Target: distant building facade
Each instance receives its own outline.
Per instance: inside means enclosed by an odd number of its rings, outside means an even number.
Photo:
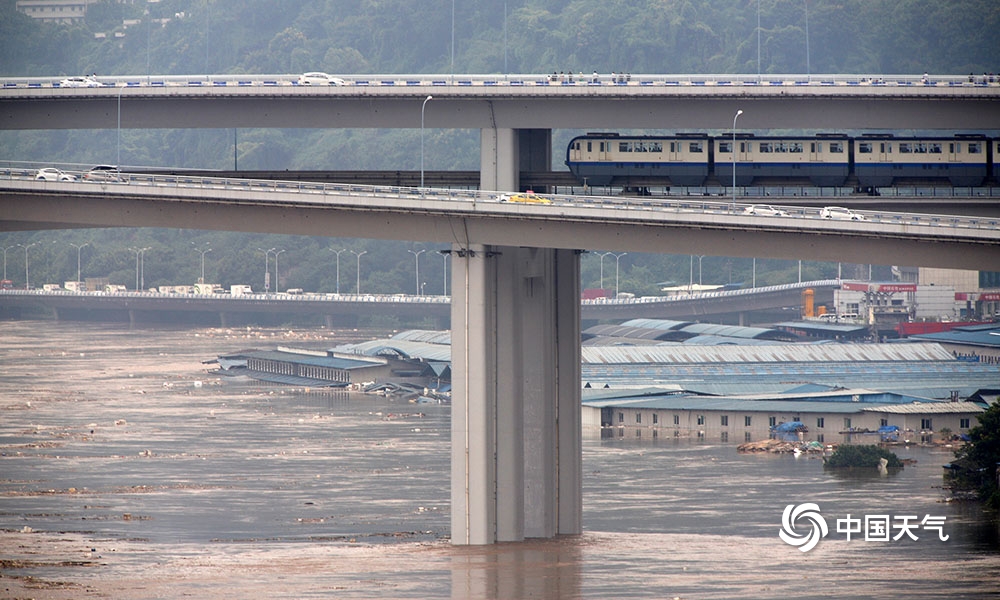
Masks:
[[[631,438],[695,437],[713,441],[732,442],[754,441],[767,438],[772,428],[784,423],[799,421],[808,428],[803,439],[829,443],[840,443],[874,433],[882,426],[898,426],[902,433],[901,439],[916,443],[942,439],[942,430],[951,434],[965,434],[978,423],[978,417],[985,409],[973,402],[911,402],[892,394],[845,390],[846,397],[836,398],[836,394],[808,395],[793,399],[780,394],[768,399],[715,398],[682,396],[640,400],[620,398],[608,401],[584,401],[583,426],[592,431],[600,428],[605,436]],[[879,441],[876,435],[870,443]]]
[[[33,18],[49,22],[70,23],[85,17],[89,5],[94,4],[99,0],[17,0],[16,5],[17,10]],[[135,0],[118,0],[118,2],[132,4]]]

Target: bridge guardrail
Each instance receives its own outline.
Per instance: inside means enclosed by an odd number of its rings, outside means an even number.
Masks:
[[[926,75],[896,74],[869,75],[861,74],[785,74],[781,75],[725,74],[690,74],[555,73],[551,74],[474,74],[452,75],[418,74],[338,75],[348,87],[496,87],[500,86],[557,88],[578,87],[760,87],[868,87],[983,88],[1000,87],[1000,77],[945,74]],[[127,88],[202,87],[222,88],[279,87],[318,87],[298,84],[299,74],[221,74],[217,75],[130,75],[93,77],[103,87]],[[0,90],[27,88],[61,88],[65,76],[52,77],[0,77]]]

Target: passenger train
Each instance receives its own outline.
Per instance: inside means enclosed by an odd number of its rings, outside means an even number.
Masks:
[[[734,164],[736,170],[735,185],[808,183],[818,187],[837,187],[849,185],[874,192],[876,188],[910,183],[947,184],[956,187],[980,186],[987,182],[1000,183],[1000,138],[992,139],[980,134],[955,135],[950,137],[899,137],[889,134],[866,134],[856,137],[840,134],[818,134],[814,136],[759,136],[738,133],[735,137],[680,133],[672,136],[623,136],[616,133],[589,133],[570,140],[565,163],[583,185],[637,187],[653,185],[702,186],[711,180],[723,186],[732,185]]]

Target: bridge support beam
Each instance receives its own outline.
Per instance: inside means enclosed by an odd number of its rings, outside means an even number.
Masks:
[[[484,544],[582,532],[582,504],[579,294],[579,254],[568,250],[472,245],[464,247],[453,247],[452,336],[453,400],[452,410],[451,537],[453,545]]]
[[[552,166],[552,152],[551,129],[481,129],[481,143],[480,190],[520,191],[520,171],[531,171],[548,172]],[[535,191],[544,192],[549,190],[536,189]]]

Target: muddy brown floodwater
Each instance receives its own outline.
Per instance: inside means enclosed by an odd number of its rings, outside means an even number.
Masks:
[[[374,332],[262,329],[128,329],[116,325],[43,322],[4,322],[0,324],[0,597],[61,599],[246,598],[772,598],[1000,598],[1000,535],[976,505],[944,502],[940,466],[950,460],[948,449],[902,448],[897,452],[918,462],[889,477],[841,478],[825,473],[817,458],[738,454],[734,444],[692,440],[603,440],[593,434],[584,441],[584,534],[477,548],[449,545],[449,409],[342,392],[322,392],[219,380],[201,362],[234,350],[288,345],[321,348],[380,335]],[[829,534],[806,553],[779,538],[785,506],[815,503],[829,525]],[[845,532],[851,520],[887,518],[892,534],[884,542]],[[909,529],[916,541],[894,526],[909,517],[942,526]],[[819,526],[803,517],[792,524],[799,537]]]

